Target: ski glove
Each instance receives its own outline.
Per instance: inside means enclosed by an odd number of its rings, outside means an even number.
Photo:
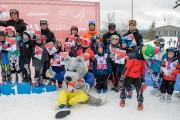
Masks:
[[[46,77],[50,78],[54,78],[56,73],[50,69],[49,68],[46,72]]]

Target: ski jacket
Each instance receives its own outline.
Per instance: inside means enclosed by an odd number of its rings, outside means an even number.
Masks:
[[[88,30],[86,34],[85,32],[84,38],[89,38],[87,39],[91,40],[91,37],[94,35],[100,35],[100,32],[99,32],[95,30],[94,31]]]
[[[42,30],[41,28],[41,34],[47,37],[46,42],[47,43],[51,42],[55,43],[56,41],[56,39],[54,33],[49,30],[49,28],[45,29],[47,30]]]

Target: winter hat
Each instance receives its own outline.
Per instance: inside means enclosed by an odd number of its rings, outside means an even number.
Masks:
[[[16,36],[16,31],[14,27],[15,26],[10,26],[6,27],[5,31],[5,35],[8,31],[13,31],[14,32],[14,36]]]
[[[48,24],[48,23],[47,19],[43,18],[40,20],[40,25],[44,24]]]
[[[151,59],[154,55],[154,49],[152,45],[148,44],[142,47],[142,53],[145,60],[147,60]]]
[[[136,26],[136,21],[134,20],[130,20],[129,23],[129,25],[133,25]]]

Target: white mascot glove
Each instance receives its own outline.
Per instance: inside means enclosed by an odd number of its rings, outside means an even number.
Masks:
[[[75,89],[79,91],[82,90],[86,91],[84,92],[89,92],[90,88],[89,84],[85,83],[77,82],[75,85]]]
[[[56,73],[50,69],[49,68],[46,72],[46,77],[50,78],[54,78],[54,77]]]

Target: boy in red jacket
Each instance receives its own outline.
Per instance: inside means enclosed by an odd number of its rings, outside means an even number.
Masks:
[[[165,101],[165,97],[167,103],[171,103],[172,98],[171,97],[173,93],[174,89],[174,83],[175,85],[177,75],[180,71],[180,64],[178,62],[178,52],[177,48],[174,47],[170,47],[167,49],[166,50],[168,57],[163,61],[161,69],[161,73],[163,73],[163,78],[162,83],[160,87],[161,92],[160,101],[161,102]],[[167,94],[167,99],[166,96],[166,92]]]
[[[142,92],[144,92],[141,90],[142,82],[144,82],[145,68],[146,61],[145,60],[151,59],[153,57],[154,53],[154,48],[150,45],[146,45],[142,47],[140,46],[139,46],[135,48],[135,52],[130,54],[129,56],[129,60],[126,63],[121,75],[120,82],[120,89],[122,89],[121,93],[120,94],[121,101],[120,102],[120,106],[123,107],[124,107],[126,98],[127,96],[128,89],[131,88],[131,84],[133,84],[135,88],[137,93],[138,109],[138,110],[142,110],[143,108],[143,96]]]

